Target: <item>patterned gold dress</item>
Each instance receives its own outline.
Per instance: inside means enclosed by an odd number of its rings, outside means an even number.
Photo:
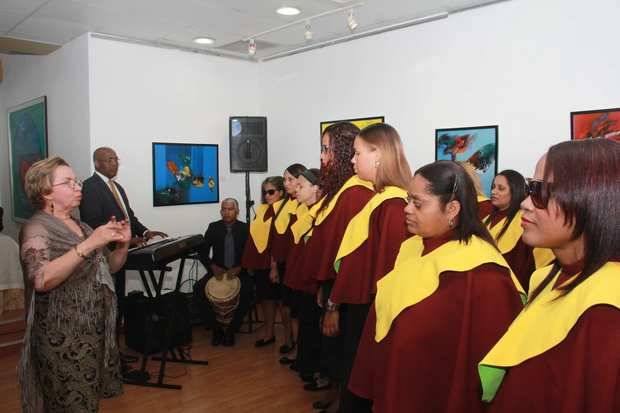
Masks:
[[[108,249],[98,250],[80,264],[64,282],[48,292],[35,292],[33,288],[38,277],[42,277],[42,269],[49,262],[61,256],[85,239],[73,232],[60,220],[44,212],[37,212],[23,227],[20,235],[21,259],[27,286],[26,291],[28,314],[24,346],[19,368],[19,376],[22,393],[23,412],[97,412],[100,398],[116,396],[122,393],[119,354],[115,336],[116,308],[114,285],[107,262]],[[87,238],[92,232],[92,228],[76,220]]]

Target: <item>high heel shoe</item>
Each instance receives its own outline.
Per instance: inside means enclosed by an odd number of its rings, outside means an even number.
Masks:
[[[275,336],[272,336],[272,337],[266,340],[264,339],[257,340],[255,343],[255,347],[258,348],[262,347],[275,343]]]

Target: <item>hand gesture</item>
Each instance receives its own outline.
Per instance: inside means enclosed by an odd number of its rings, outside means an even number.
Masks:
[[[274,283],[278,283],[279,281],[279,274],[277,266],[272,266],[270,269],[269,277],[271,282]]]
[[[157,237],[165,238],[169,236],[165,233],[158,231],[153,231],[149,230],[144,234],[144,238],[146,241],[151,240],[149,239],[159,236]]]
[[[131,238],[131,230],[129,225],[124,221],[117,221],[113,216],[109,222],[95,229],[91,235],[89,236],[87,240],[93,249],[98,249],[112,242],[116,242],[127,243]]]

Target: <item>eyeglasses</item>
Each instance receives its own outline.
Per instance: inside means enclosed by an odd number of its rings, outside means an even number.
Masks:
[[[83,185],[82,181],[78,180],[69,179],[60,183],[54,184],[51,186],[53,187],[65,185],[72,189],[81,189]]]
[[[527,193],[530,197],[534,206],[539,209],[546,209],[548,205],[549,200],[551,191],[551,183],[545,182],[541,180],[537,180],[529,178],[527,181]]]
[[[270,189],[268,190],[263,190],[262,193],[263,196],[267,195],[272,196],[278,191],[275,189]]]
[[[327,145],[323,145],[323,143],[320,147],[320,152],[323,153],[327,153],[330,149],[331,148]]]

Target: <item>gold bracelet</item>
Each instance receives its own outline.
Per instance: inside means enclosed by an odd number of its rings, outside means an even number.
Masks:
[[[87,258],[85,254],[84,254],[78,250],[78,246],[77,243],[74,247],[75,252],[80,258],[85,259]]]

